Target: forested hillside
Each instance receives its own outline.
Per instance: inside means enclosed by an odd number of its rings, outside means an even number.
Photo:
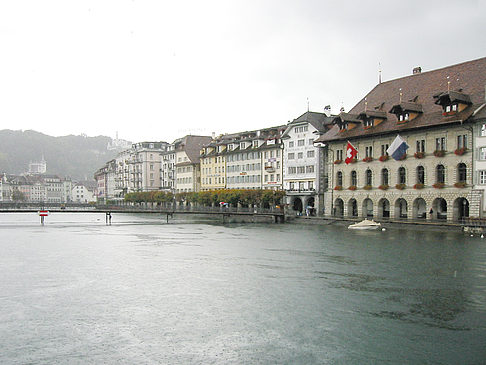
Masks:
[[[70,135],[59,137],[54,137],[30,130],[24,131],[0,130],[0,173],[19,174],[28,171],[28,165],[30,161],[40,161],[43,155],[47,163],[47,173],[59,175],[65,177],[70,177],[75,180],[93,179],[94,172],[116,156],[118,151],[108,151],[107,146],[112,138],[104,136],[91,137]]]

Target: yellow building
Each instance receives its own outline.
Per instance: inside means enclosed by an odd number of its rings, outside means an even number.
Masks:
[[[226,188],[226,179],[225,175],[226,171],[226,159],[225,157],[226,145],[218,143],[214,141],[201,149],[201,191],[217,190]]]

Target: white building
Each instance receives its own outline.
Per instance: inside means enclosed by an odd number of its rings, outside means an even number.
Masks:
[[[73,201],[77,203],[87,203],[96,202],[96,198],[94,194],[94,191],[89,189],[85,185],[78,183],[73,188],[72,193]]]
[[[284,168],[283,172],[284,190],[286,191],[287,201],[291,208],[297,212],[303,213],[307,207],[311,207],[311,214],[322,214],[323,203],[324,173],[323,169],[322,152],[318,147],[314,146],[314,140],[322,133],[327,130],[333,120],[324,113],[312,112],[307,112],[302,115],[288,124],[287,128],[283,134],[282,139],[284,143],[284,153],[283,160]]]

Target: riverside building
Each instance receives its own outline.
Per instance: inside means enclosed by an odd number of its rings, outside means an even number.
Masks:
[[[179,139],[174,142],[176,178],[175,190],[177,193],[188,192],[196,192],[200,191],[201,185],[200,158],[200,149],[211,141],[211,137],[207,136],[198,136],[188,135]]]
[[[286,191],[287,203],[295,212],[302,213],[306,211],[313,215],[322,213],[324,188],[323,151],[314,145],[314,141],[318,136],[319,133],[323,133],[328,130],[332,119],[324,113],[312,112],[308,111],[288,124],[282,136],[284,146],[283,151],[283,163],[284,167],[283,174],[283,187]]]
[[[333,127],[317,139],[316,144],[322,147],[326,163],[326,171],[329,175],[329,188],[325,195],[326,214],[349,217],[367,217],[424,220],[460,220],[465,217],[480,217],[484,208],[483,189],[486,185],[486,165],[486,146],[483,137],[474,137],[473,133],[483,133],[486,74],[486,58],[421,73],[421,68],[415,68],[412,75],[381,83],[372,90],[347,113],[342,113],[333,118]],[[387,151],[398,134],[410,146],[398,161],[389,157]],[[358,157],[349,164],[344,164],[348,140],[358,151]]]
[[[201,166],[202,190],[233,189],[264,189],[281,190],[283,177],[282,149],[283,145],[280,138],[286,126],[281,126],[252,131],[221,135],[213,140],[201,149]]]

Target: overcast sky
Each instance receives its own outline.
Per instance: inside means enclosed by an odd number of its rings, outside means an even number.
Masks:
[[[31,129],[54,136],[77,134],[116,136],[132,141],[163,140],[170,142],[186,134],[210,135],[256,129],[284,124],[307,111],[307,102],[311,111],[322,111],[328,103],[336,113],[343,106],[347,111],[377,84],[380,62],[384,81],[411,74],[413,67],[420,66],[426,71],[486,56],[486,1],[345,1],[261,0],[227,1],[58,0],[1,0],[0,8],[0,129]]]

